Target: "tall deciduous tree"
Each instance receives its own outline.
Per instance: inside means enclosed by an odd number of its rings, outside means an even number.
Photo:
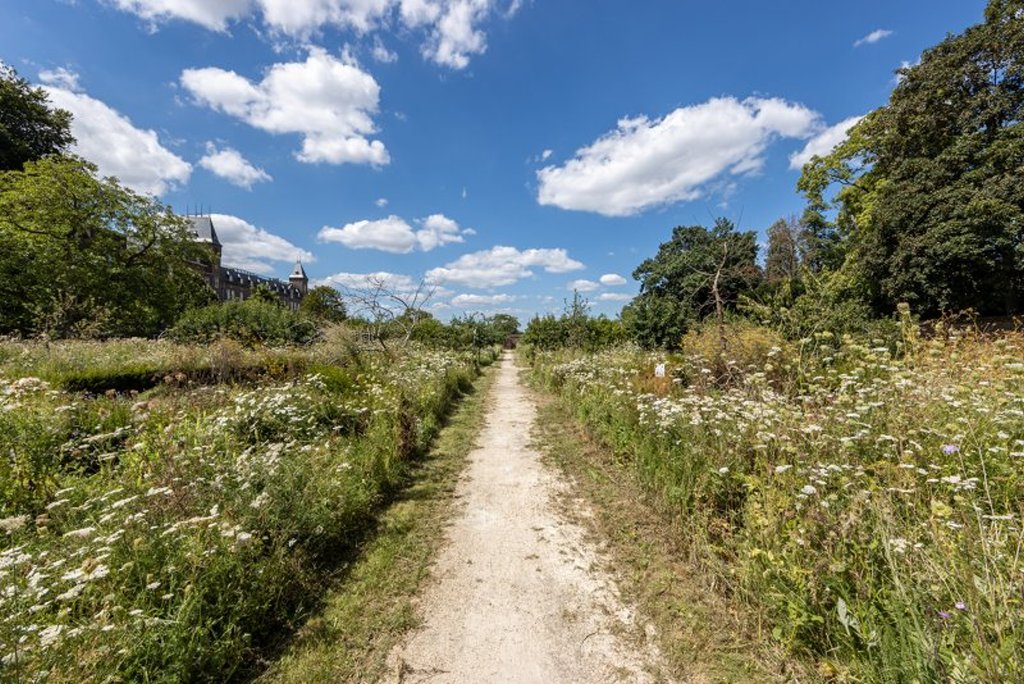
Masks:
[[[21,170],[25,162],[39,159],[46,155],[63,153],[74,140],[70,131],[71,113],[51,107],[46,92],[40,88],[34,88],[24,79],[19,77],[13,68],[0,62],[0,170]]]
[[[800,264],[798,245],[800,237],[801,227],[794,218],[778,220],[769,227],[767,233],[767,246],[765,262],[765,279],[770,284],[793,280],[798,276]]]
[[[878,312],[891,313],[899,301],[908,301],[917,312],[927,315],[970,307],[987,314],[1018,313],[1024,304],[1024,124],[1024,0],[990,0],[984,21],[924,52],[920,64],[899,70],[899,81],[887,105],[869,114],[852,130],[848,140],[824,158],[815,158],[805,168],[799,184],[813,207],[824,208],[830,203],[825,193],[838,186],[831,202],[839,209],[835,225],[849,244],[844,269],[854,276]]]
[[[303,298],[299,308],[299,312],[315,320],[327,323],[337,323],[343,321],[347,318],[347,312],[340,293],[335,288],[324,285],[319,285],[311,289]]]
[[[188,307],[206,303],[212,293],[194,266],[209,254],[192,239],[185,221],[151,197],[140,195],[120,185],[115,179],[97,179],[95,165],[74,157],[51,156],[25,163],[24,170],[0,172],[0,306],[0,333],[47,334],[59,336],[82,334],[149,335],[166,328]]]
[[[698,320],[712,314],[720,319],[725,311],[733,308],[739,294],[750,291],[762,281],[762,273],[756,262],[758,247],[754,231],[738,232],[728,219],[718,219],[711,230],[701,226],[676,227],[669,241],[661,244],[657,255],[641,263],[632,275],[641,283],[640,293],[624,317],[631,321],[631,326],[638,340],[657,340],[657,346],[674,346],[679,340],[664,339],[664,334],[682,328],[685,333],[685,320]]]

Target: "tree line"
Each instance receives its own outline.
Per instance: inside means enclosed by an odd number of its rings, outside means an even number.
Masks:
[[[756,233],[719,218],[712,226],[682,226],[632,273],[641,290],[617,320],[590,317],[588,303],[576,296],[561,316],[539,316],[529,323],[525,338],[539,346],[594,347],[630,338],[645,347],[675,347],[685,333],[710,318],[720,322],[741,314],[800,338],[821,329],[836,333],[868,330],[883,324],[901,307],[925,319],[967,310],[983,316],[1014,316],[1024,304],[1024,0],[989,0],[983,21],[925,51],[918,64],[902,67],[888,102],[853,125],[842,144],[805,164],[797,186],[807,202],[802,216],[781,219],[766,229],[767,245],[762,261]],[[44,90],[32,86],[9,66],[0,65],[0,326],[0,334],[65,336],[154,335],[171,328],[186,312],[210,304],[215,296],[193,266],[209,256],[192,238],[186,222],[154,198],[133,192],[114,178],[100,178],[93,163],[71,154],[70,113],[51,107]],[[389,335],[410,339],[418,326],[436,329],[419,301],[385,303],[394,292],[377,292],[378,300],[352,299],[369,334],[383,341]],[[303,315],[318,321],[342,321],[349,313],[339,292],[320,286],[303,301]]]
[[[621,313],[621,333],[645,347],[676,347],[686,332],[710,318],[719,321],[741,315],[773,326],[796,339],[824,330],[837,334],[880,328],[901,309],[924,319],[968,311],[981,316],[1012,316],[1024,309],[1024,88],[1024,0],[990,0],[983,21],[923,52],[919,64],[901,67],[888,103],[868,114],[849,131],[847,139],[824,156],[816,156],[805,165],[797,186],[808,202],[802,216],[781,219],[769,227],[763,262],[755,232],[738,230],[728,219],[718,219],[713,226],[677,226],[655,255],[641,262],[632,275],[640,284],[640,294]],[[551,317],[532,320],[527,333],[551,326]]]

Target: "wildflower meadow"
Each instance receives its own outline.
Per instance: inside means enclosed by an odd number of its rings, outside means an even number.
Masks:
[[[143,340],[111,343],[0,343],[0,541],[0,680],[50,682],[223,680],[258,671],[262,649],[273,645],[318,601],[323,581],[372,525],[377,509],[404,477],[410,460],[425,448],[456,399],[470,387],[487,355],[407,348],[390,354],[359,352],[337,356],[325,345],[277,353],[206,347],[187,347]],[[104,370],[114,377],[126,366],[160,371],[153,386],[141,391],[83,392],[62,388],[80,365],[102,387]],[[194,373],[195,369],[239,369],[244,374]]]
[[[669,355],[624,348],[596,353],[530,351],[533,379],[559,396],[600,439],[630,464],[641,482],[668,514],[690,554],[729,593],[755,610],[765,636],[814,661],[825,676],[842,681],[1019,681],[1024,678],[1022,530],[1020,484],[1024,469],[1024,336],[1014,333],[986,336],[937,330],[929,340],[910,333],[898,344],[824,334],[787,343],[762,332],[767,341],[756,353],[701,354],[699,340],[684,340],[683,353]]]

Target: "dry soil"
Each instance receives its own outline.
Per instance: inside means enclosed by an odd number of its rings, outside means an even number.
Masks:
[[[631,608],[623,604],[611,575],[602,568],[602,555],[579,526],[559,515],[557,501],[566,486],[556,473],[542,464],[539,453],[530,445],[536,407],[520,381],[513,357],[507,353],[501,364],[485,426],[455,495],[461,503],[433,571],[433,578],[417,604],[423,623],[390,656],[391,677],[395,682],[545,682],[663,682],[661,659],[648,629],[639,624]]]

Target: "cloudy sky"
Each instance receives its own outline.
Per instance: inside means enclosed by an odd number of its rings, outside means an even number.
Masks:
[[[836,145],[859,116],[886,102],[898,66],[916,61],[923,49],[981,19],[985,0],[864,0],[854,5],[811,0],[299,0],[4,0],[0,5],[0,59],[48,90],[54,104],[72,111],[78,152],[133,188],[156,195],[182,213],[200,206],[214,217],[228,264],[284,278],[299,258],[314,281],[352,286],[371,274],[407,289],[424,279],[438,287],[431,305],[441,318],[465,311],[510,311],[522,317],[560,308],[575,287],[598,311],[614,315],[637,290],[630,273],[678,224],[710,224],[717,215],[762,233],[772,221],[803,209],[795,188],[801,162]]]

